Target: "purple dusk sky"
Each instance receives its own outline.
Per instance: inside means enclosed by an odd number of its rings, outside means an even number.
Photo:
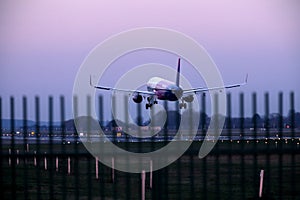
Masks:
[[[232,91],[233,98],[237,99],[240,92],[245,92],[247,102],[250,106],[251,93],[256,91],[258,95],[258,109],[263,115],[263,96],[266,91],[270,92],[271,112],[277,112],[278,92],[282,90],[285,96],[284,100],[285,114],[287,114],[289,103],[289,92],[294,90],[296,99],[295,103],[297,111],[300,111],[299,89],[300,61],[300,3],[296,0],[279,0],[269,1],[265,0],[237,1],[177,1],[170,0],[162,1],[66,1],[18,1],[12,0],[10,1],[1,1],[0,6],[0,86],[3,108],[3,117],[9,117],[9,97],[12,95],[16,97],[16,104],[21,106],[21,96],[26,95],[29,99],[29,109],[33,110],[33,102],[35,94],[41,96],[42,105],[46,105],[48,95],[53,95],[58,108],[58,96],[63,94],[66,98],[67,119],[72,117],[71,106],[71,98],[74,80],[77,72],[84,59],[95,46],[109,37],[123,31],[139,27],[159,27],[177,30],[193,38],[206,49],[220,70],[225,84],[242,82],[246,74],[249,73],[249,83],[244,87]],[[161,63],[176,67],[176,61],[171,57],[162,58]],[[125,60],[121,66],[128,70],[137,62]],[[22,113],[19,109],[16,113],[16,118],[22,118]],[[193,78],[191,82],[194,87],[200,86]],[[48,107],[42,106],[42,112],[46,113]],[[34,112],[30,112],[29,117],[34,119]],[[107,82],[107,86],[113,86],[114,82]],[[238,107],[233,109],[238,113]],[[47,113],[42,117],[47,119]]]

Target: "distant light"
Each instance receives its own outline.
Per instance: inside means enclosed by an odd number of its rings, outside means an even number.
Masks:
[[[20,132],[18,131],[15,133],[20,134]]]

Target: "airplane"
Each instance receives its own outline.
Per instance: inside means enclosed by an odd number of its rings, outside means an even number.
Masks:
[[[147,87],[147,91],[137,90],[120,89],[111,87],[99,86],[92,84],[91,75],[90,78],[90,85],[96,89],[115,91],[126,92],[132,94],[132,98],[135,103],[141,103],[145,99],[147,100],[146,109],[151,108],[153,104],[157,104],[159,100],[176,101],[180,100],[179,107],[180,109],[188,107],[187,106],[186,102],[192,102],[194,99],[194,94],[206,92],[211,90],[228,89],[232,88],[239,87],[247,83],[248,76],[247,74],[244,82],[236,84],[211,88],[203,87],[188,89],[183,89],[180,85],[180,57],[178,60],[176,82],[172,82],[168,80],[158,77],[153,77],[148,81],[146,85]]]

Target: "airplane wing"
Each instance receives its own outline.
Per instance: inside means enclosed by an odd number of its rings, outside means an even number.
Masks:
[[[184,90],[183,91],[184,96],[186,94],[195,94],[208,91],[215,90],[228,89],[236,87],[239,87],[246,84],[247,83],[248,75],[247,73],[246,77],[245,82],[236,84],[229,85],[217,87],[207,88],[203,87],[197,88],[195,88]]]
[[[126,89],[122,89],[110,87],[102,86],[95,85],[92,83],[91,76],[90,78],[90,85],[96,89],[108,90],[113,91],[125,92],[130,93],[135,93],[147,95],[155,95],[155,93],[150,91],[134,90]]]

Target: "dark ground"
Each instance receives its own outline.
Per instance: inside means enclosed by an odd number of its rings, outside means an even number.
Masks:
[[[245,141],[241,142],[219,141],[212,152],[203,159],[199,159],[197,154],[201,143],[196,141],[181,158],[167,167],[153,173],[153,189],[149,187],[150,174],[146,173],[146,199],[257,199],[259,188],[259,176],[261,168],[265,170],[263,195],[264,199],[300,199],[300,153],[299,140],[284,140],[278,141],[271,140],[267,141]],[[141,175],[115,171],[115,181],[112,183],[111,169],[99,163],[99,179],[95,179],[95,159],[88,154],[82,144],[60,145],[54,144],[51,153],[49,144],[41,144],[37,146],[31,145],[28,153],[24,153],[25,145],[16,145],[12,152],[19,150],[19,165],[16,157],[8,155],[9,145],[2,145],[1,164],[1,199],[111,199],[141,199]],[[162,143],[142,143],[143,151],[157,145],[162,147]],[[69,156],[71,161],[71,174],[67,175],[67,160]],[[133,143],[128,148],[136,152],[140,147],[137,143]],[[55,172],[55,161],[56,155],[59,159],[59,170]],[[38,166],[34,166],[34,151],[37,151]],[[48,159],[47,165],[48,169],[44,171],[44,161],[45,155]],[[8,162],[10,156],[11,167]]]

